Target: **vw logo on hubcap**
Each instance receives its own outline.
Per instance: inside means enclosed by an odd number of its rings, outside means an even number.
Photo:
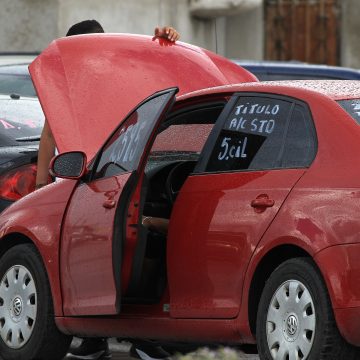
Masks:
[[[22,310],[22,301],[20,297],[16,297],[13,301],[13,311],[15,316],[19,316],[21,314]]]
[[[297,318],[293,315],[290,315],[287,320],[287,333],[291,336],[295,335],[296,332],[298,328],[298,322]]]

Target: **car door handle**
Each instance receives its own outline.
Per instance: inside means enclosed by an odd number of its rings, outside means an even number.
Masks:
[[[272,207],[275,203],[275,201],[266,197],[260,197],[253,200],[251,202],[251,206],[255,208],[257,208]]]
[[[113,208],[114,207],[116,203],[115,200],[105,200],[103,204],[103,207],[109,209]]]

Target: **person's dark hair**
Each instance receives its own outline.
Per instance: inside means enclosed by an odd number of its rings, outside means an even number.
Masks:
[[[86,20],[75,24],[71,26],[66,34],[66,36],[70,36],[83,34],[94,33],[104,33],[104,30],[98,21],[94,20]]]

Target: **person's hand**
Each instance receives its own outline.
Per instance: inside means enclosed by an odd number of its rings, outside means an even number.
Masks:
[[[180,37],[180,35],[177,31],[177,30],[172,27],[166,26],[164,27],[156,27],[154,33],[155,37],[163,38],[168,39],[168,40],[173,42],[177,41]]]

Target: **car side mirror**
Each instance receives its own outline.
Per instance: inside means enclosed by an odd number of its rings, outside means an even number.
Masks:
[[[72,179],[80,179],[84,175],[86,171],[86,167],[87,159],[86,154],[80,151],[74,151],[70,152],[66,152],[58,155],[53,158],[50,164],[49,170],[52,176],[61,178]]]

